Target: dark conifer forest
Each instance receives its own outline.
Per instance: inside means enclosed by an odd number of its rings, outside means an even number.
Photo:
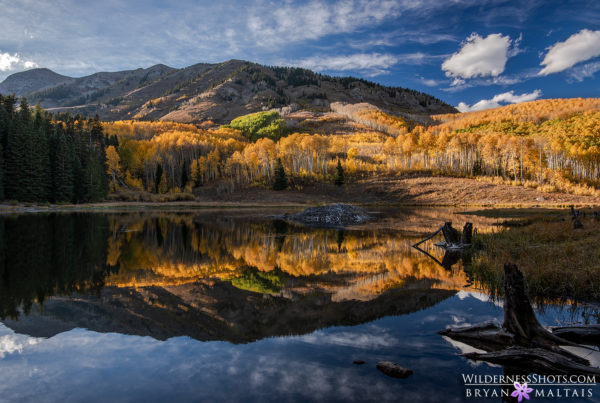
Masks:
[[[106,155],[105,148],[110,140],[104,135],[102,125],[97,116],[93,119],[85,119],[78,115],[62,114],[50,114],[38,106],[31,108],[24,97],[19,100],[14,96],[0,96],[0,199],[28,202],[77,203],[98,201],[104,199],[109,190],[106,165]]]

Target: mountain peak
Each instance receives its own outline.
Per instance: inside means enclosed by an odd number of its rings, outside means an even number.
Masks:
[[[47,68],[36,68],[12,74],[5,79],[0,85],[0,94],[10,94],[14,93],[18,96],[22,96],[28,93],[51,87],[73,80],[73,78],[59,74]]]
[[[352,103],[367,103],[393,114],[419,114],[423,115],[457,112],[454,108],[427,94],[399,87],[387,87],[358,78],[326,76],[306,69],[287,67],[270,67],[243,60],[232,59],[221,63],[212,64],[200,63],[181,69],[175,69],[163,64],[158,64],[144,69],[97,73],[84,77],[72,78],[59,75],[47,69],[35,69],[9,76],[0,86],[0,92],[27,96],[31,103],[40,102],[42,107],[55,111],[63,111],[76,108],[77,112],[91,116],[97,114],[105,120],[135,119],[150,120],[168,120],[189,123],[194,123],[210,120],[216,123],[227,123],[237,116],[259,111],[290,106],[294,108],[314,110],[328,110],[332,102]]]

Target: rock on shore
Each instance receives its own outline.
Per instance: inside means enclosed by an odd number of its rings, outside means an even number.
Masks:
[[[393,362],[389,361],[383,361],[376,364],[376,368],[383,373],[388,376],[396,378],[406,378],[414,373],[411,369],[405,368]]]

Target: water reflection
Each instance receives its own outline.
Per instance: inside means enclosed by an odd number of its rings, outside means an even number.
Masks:
[[[27,215],[0,219],[0,317],[18,317],[20,309],[28,314],[35,300],[42,305],[49,296],[58,295],[68,295],[75,292],[97,294],[104,285],[107,275],[116,268],[106,264],[107,242],[109,235],[108,219],[101,215],[53,215],[43,216]]]
[[[30,215],[0,219],[0,338],[1,400],[20,401],[90,401],[109,400],[128,401],[397,401],[399,396],[412,401],[463,401],[464,391],[460,373],[501,374],[504,368],[469,361],[457,355],[461,349],[436,334],[448,325],[464,325],[502,319],[501,301],[490,302],[489,295],[472,287],[459,262],[445,268],[410,246],[450,215],[445,211],[426,211],[420,215],[403,212],[379,222],[378,226],[342,231],[306,228],[263,218],[268,214],[186,213]],[[551,306],[539,314],[541,323],[551,325],[588,320],[587,316]],[[406,383],[384,376],[375,369],[376,361],[393,360],[416,371]],[[423,248],[442,263],[444,254],[430,244]],[[493,220],[475,222],[479,230],[486,230]],[[353,359],[367,360],[367,366],[352,366]]]
[[[172,213],[168,214],[70,214],[28,215],[0,220],[2,252],[0,264],[1,315],[12,328],[37,336],[47,336],[75,327],[151,336],[160,339],[183,335],[203,340],[223,340],[245,342],[276,335],[304,334],[326,326],[359,324],[384,316],[408,313],[431,306],[450,296],[469,281],[459,266],[447,270],[410,247],[417,237],[406,236],[397,231],[352,230],[348,231],[315,229],[289,224],[283,221],[209,214]]]

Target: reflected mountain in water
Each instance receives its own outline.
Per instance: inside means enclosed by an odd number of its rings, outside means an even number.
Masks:
[[[178,336],[187,336],[200,340],[221,340],[236,343],[252,342],[266,337],[307,334],[321,328],[342,325],[350,326],[371,321],[384,316],[406,314],[432,306],[456,293],[452,291],[425,288],[391,290],[370,301],[352,301],[332,302],[329,294],[316,293],[290,298],[256,293],[239,289],[226,282],[209,283],[197,282],[178,286],[130,288],[106,287],[100,297],[53,298],[45,303],[42,313],[37,310],[17,321],[5,320],[5,324],[16,332],[38,337],[48,337],[75,328],[84,328],[100,332],[113,332],[151,337],[162,340]]]
[[[60,214],[19,216],[0,220],[0,312],[6,325],[21,333],[47,337],[77,327],[98,331],[142,335],[162,339],[178,336],[188,336],[200,340],[224,340],[236,343],[248,342],[272,336],[308,333],[320,328],[337,325],[355,325],[389,315],[400,315],[429,307],[452,295],[469,281],[460,267],[447,270],[410,247],[418,237],[403,236],[400,232],[363,230],[343,231],[307,228],[283,222],[198,213],[166,214]]]

